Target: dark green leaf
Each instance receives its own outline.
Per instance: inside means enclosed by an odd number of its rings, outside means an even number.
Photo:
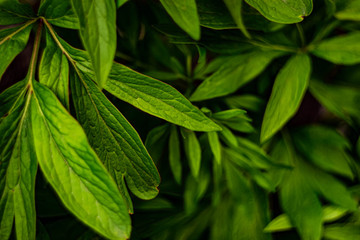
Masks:
[[[97,82],[101,89],[104,87],[111,69],[116,49],[116,8],[115,1],[77,0],[72,0],[72,3],[79,20],[81,37],[86,50],[88,51],[94,70]]]
[[[181,183],[182,169],[181,159],[180,148],[180,142],[177,129],[176,126],[172,125],[171,127],[169,141],[169,161],[171,170],[176,181],[179,185]]]
[[[42,0],[38,12],[39,15],[44,17],[48,22],[54,25],[65,28],[75,29],[79,29],[79,21],[75,13],[72,8],[71,2],[69,1],[57,0]]]
[[[287,122],[297,111],[301,103],[303,97],[307,89],[310,77],[311,69],[311,62],[309,56],[302,54],[292,57],[280,71],[276,78],[273,88],[265,113],[261,130],[261,142],[264,142],[270,138],[284,126]]]
[[[167,142],[169,133],[169,125],[165,124],[152,129],[148,134],[146,138],[145,145],[149,152],[152,158],[156,164],[159,162],[164,151],[165,146]]]
[[[195,0],[185,0],[181,1],[173,0],[160,0],[160,1],[168,13],[177,24],[195,40],[200,40],[200,24]]]
[[[17,0],[1,0],[0,3],[0,25],[8,25],[20,23],[24,22],[36,17],[30,5],[28,4],[22,4]]]
[[[347,86],[329,84],[325,84],[319,81],[313,80],[315,81],[310,81],[310,90],[312,94],[325,108],[337,116],[345,120],[350,124],[354,123],[352,117],[356,119],[360,123],[360,113],[359,104],[360,92],[358,88]]]
[[[9,113],[9,112],[14,106],[17,101],[21,99],[26,91],[25,86],[27,82],[24,80],[21,81],[8,88],[3,92],[0,95],[0,107],[1,105],[0,112],[0,124],[5,114]]]
[[[151,159],[135,129],[130,125],[124,117],[99,90],[93,81],[82,75],[78,75],[74,73],[71,81],[74,103],[78,119],[84,128],[91,145],[120,187],[124,176],[127,184],[133,193],[137,196],[144,199],[150,199],[154,197],[158,194],[157,186],[159,185],[160,178],[155,166]]]
[[[280,0],[245,0],[248,4],[257,9],[263,16],[272,21],[280,23],[284,23],[288,24],[300,22],[307,16],[312,12],[313,6],[312,0],[290,0],[286,1]]]
[[[350,143],[342,136],[333,129],[321,126],[308,126],[297,130],[294,135],[294,143],[297,149],[309,160],[316,165],[323,169],[327,171],[333,172],[353,179],[353,174],[349,164],[351,164],[352,159],[348,152],[346,152],[350,150]]]
[[[55,190],[66,207],[76,216],[86,224],[93,228],[104,236],[111,239],[128,239],[131,227],[126,205],[114,182],[90,146],[82,129],[75,119],[74,120],[49,89],[39,83],[33,82],[34,95],[31,101],[31,116],[33,128],[35,150],[38,158],[39,164],[46,178]]]
[[[28,41],[30,32],[32,27],[33,21],[29,21],[28,23],[16,27],[0,30],[0,51],[1,55],[0,68],[0,82],[2,76],[6,69],[13,60],[25,47]],[[1,15],[0,18],[1,20]]]

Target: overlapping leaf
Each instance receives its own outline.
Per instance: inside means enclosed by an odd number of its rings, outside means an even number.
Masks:
[[[115,54],[116,48],[116,8],[115,1],[80,0],[72,0],[73,8],[79,19],[81,37],[86,50],[89,54],[92,64],[97,82],[100,88],[103,88],[109,75]]]
[[[65,107],[69,109],[69,64],[67,58],[63,52],[59,49],[49,33],[46,33],[46,46],[42,55],[39,67],[39,81],[43,84],[50,88],[56,95]]]
[[[135,129],[130,125],[124,117],[99,90],[92,80],[83,75],[78,75],[78,73],[73,73],[71,83],[74,103],[78,119],[83,126],[91,144],[119,186],[125,186],[123,181],[125,177],[127,185],[134,194],[139,197],[145,199],[150,199],[155,197],[158,192],[157,187],[159,184],[160,178],[155,166],[151,159]]]
[[[157,80],[139,73],[121,64],[114,63],[108,80],[106,84],[105,89],[120,99],[150,114],[170,122],[195,131],[217,131],[222,129],[207,117],[198,109],[194,106],[180,93],[175,89],[169,85]],[[94,77],[94,73],[91,69],[91,65],[85,52],[71,47],[59,38],[59,43],[75,62],[80,71],[85,74]]]
[[[34,82],[33,84],[34,94],[31,99],[30,108],[33,133],[36,137],[34,140],[34,144],[39,164],[45,176],[51,185],[55,190],[64,204],[71,212],[85,223],[106,237],[112,239],[128,239],[131,227],[126,205],[114,182],[90,146],[83,130],[76,120],[72,118],[53,93],[46,87],[40,83]]]
[[[55,0],[42,0],[38,11],[38,15],[43,16],[49,22],[54,25],[61,27],[73,29],[79,29],[79,21],[75,13],[72,8],[71,1]]]

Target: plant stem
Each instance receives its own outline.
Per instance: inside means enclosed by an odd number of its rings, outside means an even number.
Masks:
[[[299,33],[301,43],[301,47],[304,47],[306,43],[304,31],[301,25],[297,23],[296,26]]]
[[[35,38],[32,54],[29,68],[28,77],[28,85],[32,86],[32,80],[35,78],[36,66],[39,50],[43,23],[42,19],[40,19],[38,27]]]

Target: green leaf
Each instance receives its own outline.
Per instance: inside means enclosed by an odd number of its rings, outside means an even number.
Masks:
[[[190,103],[184,96],[171,86],[165,83],[139,73],[121,64],[114,63],[108,80],[106,84],[105,89],[118,98],[138,108],[143,111],[172,123],[176,124],[195,131],[217,131],[222,129],[207,117],[197,108]],[[93,74],[86,52],[73,48],[58,37],[60,46],[72,57],[80,71],[92,78]]]
[[[22,80],[13,85],[0,94],[0,107],[1,105],[0,112],[0,124],[3,119],[9,112],[14,106],[16,102],[22,98],[26,90],[25,86],[27,82],[24,80]]]
[[[338,85],[330,84],[325,84],[319,81],[313,80],[315,81],[310,81],[310,91],[315,98],[328,110],[337,116],[345,120],[350,124],[354,124],[352,117],[356,119],[360,123],[360,117],[359,100],[360,94],[359,89],[355,87]]]
[[[229,109],[231,110],[227,110],[219,112],[218,112],[212,115],[213,118],[224,124],[230,128],[237,131],[249,133],[254,131],[254,128],[250,125],[251,119],[246,116],[246,111],[238,109]]]
[[[1,226],[0,234],[5,240],[11,231],[13,219],[15,216],[15,228],[16,234],[19,239],[35,239],[36,222],[35,203],[35,178],[37,170],[37,161],[33,146],[33,138],[31,130],[31,126],[29,108],[30,95],[28,94],[25,99],[22,93],[18,100],[20,102],[15,102],[8,116],[0,123],[0,145],[2,150],[0,153],[1,157],[0,172],[1,182],[0,193],[2,194],[0,206]]]
[[[177,129],[176,126],[172,125],[171,127],[169,141],[169,161],[171,170],[175,179],[178,184],[181,184],[182,170],[181,157],[180,146],[180,142]]]
[[[210,147],[212,152],[214,156],[215,161],[219,164],[221,164],[221,145],[218,134],[217,132],[208,132],[208,138]]]
[[[335,17],[340,20],[341,20],[360,21],[360,1],[358,0],[346,0],[348,1],[344,1],[344,6],[339,9],[335,14]]]
[[[13,227],[14,217],[14,206],[13,195],[14,193],[10,191],[5,191],[2,195],[1,199],[0,200],[0,218],[1,216],[0,223],[0,238],[3,239],[9,239]]]
[[[0,25],[8,25],[21,23],[27,21],[36,17],[36,16],[32,10],[31,6],[28,4],[22,4],[17,0],[1,0],[0,3]]]
[[[332,176],[326,173],[304,161],[301,157],[294,152],[290,145],[289,141],[287,139],[285,147],[290,150],[291,160],[295,166],[293,170],[287,173],[287,175],[280,186],[280,196],[282,207],[288,215],[292,224],[297,228],[300,234],[303,239],[320,239],[322,228],[322,212],[321,203],[319,199],[321,197],[334,204],[347,210],[355,210],[357,205],[349,192],[343,184]]]
[[[201,163],[201,148],[198,140],[195,133],[193,131],[182,128],[181,131],[183,138],[185,153],[188,160],[190,169],[193,176],[193,177],[197,178],[199,175]]]
[[[266,108],[261,130],[261,142],[264,142],[270,138],[284,126],[287,122],[297,111],[301,103],[303,97],[307,89],[311,71],[311,61],[308,55],[301,54],[293,56],[280,71],[276,78],[269,101]]]
[[[292,229],[293,227],[289,218],[286,214],[281,214],[275,218],[265,227],[264,231],[269,232],[273,232],[286,231]],[[340,218],[344,216],[347,212],[345,209],[329,205],[330,206],[327,206],[323,207],[322,211],[323,211],[322,217],[323,222],[330,222],[335,221]]]
[[[2,76],[6,69],[13,60],[25,47],[28,41],[30,32],[32,28],[33,21],[26,23],[26,24],[11,28],[7,28],[0,31],[0,51],[1,55],[0,68],[0,82]],[[1,15],[0,18],[1,20]]]
[[[47,31],[46,36],[46,46],[42,55],[39,67],[39,81],[43,84],[50,88],[56,95],[65,107],[69,110],[69,64],[66,55],[59,49],[49,33]]]
[[[74,29],[79,29],[79,21],[75,13],[72,8],[71,2],[69,1],[57,0],[42,0],[38,12],[38,16],[43,16],[48,22],[54,25],[65,28]]]
[[[120,64],[114,64],[105,88],[109,92],[120,99],[150,114],[191,130],[198,131],[216,131],[221,129],[218,125],[213,122],[203,114],[200,110],[195,107],[181,94],[171,86],[159,81],[136,72]]]
[[[175,22],[186,32],[190,35],[193,39],[198,40],[200,39],[200,23],[197,10],[196,1],[194,0],[185,0],[181,1],[173,0],[160,0],[165,9]]]
[[[285,1],[281,0],[245,0],[247,3],[256,9],[265,17],[270,20],[275,22],[288,24],[300,22],[307,16],[312,12],[313,6],[312,0],[289,0]]]
[[[360,63],[360,45],[358,44],[360,41],[360,33],[356,32],[352,32],[345,35],[338,36],[328,39],[324,40],[313,46],[310,49],[313,54],[319,57],[334,63],[339,64],[351,65],[355,64]]]
[[[145,145],[148,150],[150,154],[150,155],[156,164],[159,162],[164,151],[165,146],[167,143],[167,141],[169,133],[169,126],[168,124],[164,124],[154,128],[149,132],[146,138]]]
[[[350,150],[350,143],[342,136],[333,129],[327,127],[321,126],[307,126],[299,129],[293,134],[294,138],[294,143],[296,147],[306,158],[319,167],[327,171],[339,174],[352,179],[354,177],[350,165],[352,161],[351,156],[346,152]]]
[[[195,91],[190,98],[191,101],[200,101],[222,96],[227,95],[234,92],[239,88],[247,83],[252,80],[262,72],[273,59],[282,55],[282,52],[270,51],[258,51],[254,52],[243,54],[236,56],[228,57],[226,62],[213,74],[204,81]]]
[[[351,224],[334,224],[326,227],[324,231],[324,236],[326,239],[339,240],[358,239],[360,238],[360,229],[359,225]]]
[[[247,38],[251,38],[251,37],[244,24],[242,16],[242,8],[243,0],[224,0],[224,1],[234,20],[239,28],[242,32]]]
[[[114,182],[90,146],[82,129],[75,119],[74,120],[57,99],[55,95],[46,87],[39,83],[33,82],[34,95],[31,100],[31,116],[33,127],[34,143],[40,167],[46,178],[55,190],[66,207],[76,216],[82,221],[104,236],[111,239],[128,239],[131,227],[126,205]]]
[[[78,17],[80,25],[80,33],[85,48],[89,54],[95,74],[97,82],[101,90],[104,87],[111,69],[116,49],[116,8],[115,1],[77,0],[72,0],[73,7]]]
[[[157,187],[160,181],[160,178],[155,166],[151,159],[135,129],[131,126],[125,118],[97,87],[93,81],[85,76],[77,73],[72,73],[71,86],[75,108],[78,120],[83,127],[88,137],[89,142],[119,186],[123,185],[124,177],[129,188],[135,195],[143,199],[150,199],[155,197],[158,193]]]
[[[116,3],[117,8],[121,7],[122,5],[128,1],[129,0],[117,0]]]
[[[197,0],[197,4],[201,26],[203,26],[209,28],[218,30],[229,29],[234,29],[238,28],[238,27],[231,15],[230,16],[229,11],[226,6],[224,2],[225,1],[219,0],[212,1],[204,0]]]

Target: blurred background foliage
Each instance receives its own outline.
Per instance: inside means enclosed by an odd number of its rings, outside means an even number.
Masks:
[[[299,23],[289,24],[270,21],[244,1],[241,7],[241,22],[231,9],[231,1],[213,0],[196,0],[197,10],[201,27],[201,35],[187,33],[171,17],[159,1],[130,0],[117,10],[117,48],[115,60],[147,75],[168,83],[188,98],[208,116],[222,127],[222,132],[194,132],[148,115],[108,94],[109,98],[131,123],[141,136],[160,173],[161,178],[160,193],[154,200],[145,201],[132,197],[134,207],[132,239],[345,239],[360,239],[360,213],[359,209],[360,191],[360,144],[359,140],[360,114],[360,0],[349,1],[325,0],[314,1],[312,13]],[[275,79],[292,54],[314,53],[311,58],[311,75],[308,88],[297,106],[290,105],[297,87],[289,86],[280,92],[289,99],[274,106],[291,113],[279,132],[260,143],[264,115],[271,95]],[[38,239],[101,239],[97,235],[79,222],[66,211],[40,174],[36,184],[36,207],[38,214]],[[19,63],[27,60],[29,54],[25,49],[5,73],[1,85],[2,90],[23,77],[18,74]],[[58,34],[73,46],[83,48],[77,31],[55,27]],[[344,36],[353,37],[343,42],[336,42],[318,47],[324,40]],[[347,51],[349,56],[336,58],[336,54]],[[199,89],[206,82],[216,83],[207,88]],[[300,69],[300,74],[306,74],[306,70]]]

